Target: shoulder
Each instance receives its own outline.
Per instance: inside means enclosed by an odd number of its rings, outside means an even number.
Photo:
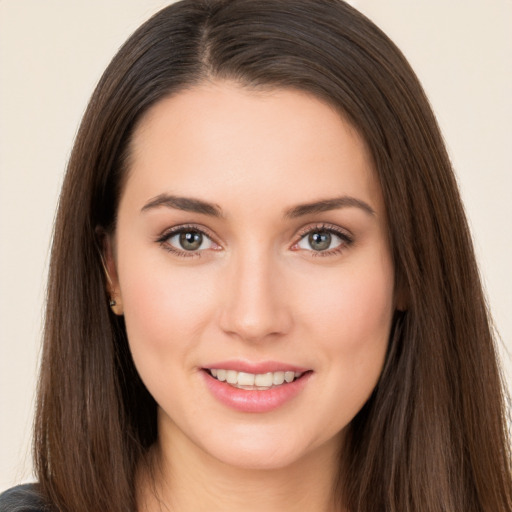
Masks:
[[[44,512],[49,509],[46,508],[43,500],[38,492],[36,484],[24,484],[10,489],[1,494],[0,495],[0,512]]]

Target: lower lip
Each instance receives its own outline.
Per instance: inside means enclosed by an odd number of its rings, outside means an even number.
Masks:
[[[202,371],[207,386],[210,391],[218,401],[231,408],[241,412],[260,413],[269,412],[278,408],[284,405],[296,397],[304,388],[312,373],[308,372],[304,374],[299,378],[292,382],[273,387],[267,390],[245,390],[234,387],[213,377],[206,371]]]

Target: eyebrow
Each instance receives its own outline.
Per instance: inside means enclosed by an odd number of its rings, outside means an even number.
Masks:
[[[141,212],[164,206],[165,207],[222,218],[224,217],[222,210],[219,206],[199,199],[165,194],[160,194],[144,205]],[[342,196],[337,198],[325,199],[309,203],[300,204],[285,211],[285,218],[296,218],[310,214],[319,213],[349,207],[354,207],[359,208],[371,216],[375,215],[374,209],[367,203],[359,199],[349,196]]]
[[[287,210],[284,217],[291,218],[295,218],[311,214],[324,212],[342,208],[351,207],[359,208],[368,214],[374,216],[376,211],[367,203],[359,199],[349,196],[342,196],[337,198],[325,199],[309,203],[301,204]]]
[[[223,217],[222,211],[220,207],[216,205],[199,199],[183,197],[165,194],[160,194],[145,204],[141,210],[141,212],[164,206],[170,208],[217,217],[219,218]]]

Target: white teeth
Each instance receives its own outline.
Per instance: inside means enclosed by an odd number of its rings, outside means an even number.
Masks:
[[[264,387],[268,387],[272,386],[273,382],[273,375],[270,371],[269,373],[263,374],[257,374],[255,377],[255,385],[257,386]]]
[[[236,384],[237,382],[237,372],[233,370],[228,370],[226,376],[226,381],[230,384]]]
[[[255,377],[257,377],[253,374],[242,372],[238,372],[238,378],[236,383],[241,386],[254,386],[255,382]]]
[[[273,384],[276,385],[280,385],[284,383],[285,377],[285,373],[281,371],[273,373]]]
[[[286,371],[284,375],[285,381],[288,383],[292,382],[294,380],[295,376],[294,372],[288,371]]]
[[[218,380],[243,389],[260,389],[258,390],[268,389],[274,386],[278,386],[284,383],[290,383],[301,376],[301,372],[286,371],[268,372],[264,374],[253,374],[245,372],[238,372],[234,370],[216,369],[210,369],[210,374]]]

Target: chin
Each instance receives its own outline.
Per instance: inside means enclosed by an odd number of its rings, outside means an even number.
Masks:
[[[211,456],[226,465],[245,470],[256,470],[269,471],[289,468],[295,464],[302,463],[314,452],[321,451],[329,446],[329,450],[332,454],[332,443],[339,445],[341,441],[341,433],[330,439],[310,439],[306,436],[302,437],[303,432],[299,424],[282,432],[262,429],[256,434],[251,433],[244,435],[230,433],[219,439],[211,439],[209,443],[202,443],[201,448]]]

